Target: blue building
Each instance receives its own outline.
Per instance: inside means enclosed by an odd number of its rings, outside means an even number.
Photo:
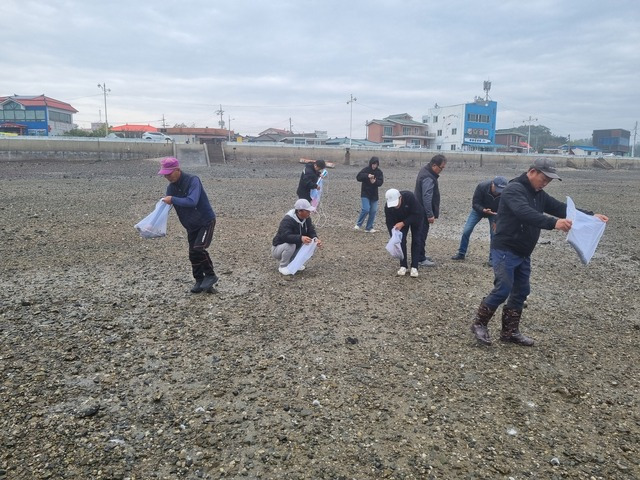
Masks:
[[[7,97],[0,97],[0,132],[22,135],[43,136],[50,136],[61,135],[74,128],[73,115],[77,110],[67,103],[50,98],[44,95],[36,96],[21,96],[15,95]]]

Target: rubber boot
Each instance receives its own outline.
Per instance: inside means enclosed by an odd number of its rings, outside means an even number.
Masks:
[[[502,329],[500,337],[500,340],[504,342],[509,342],[524,346],[534,346],[534,339],[531,338],[524,335],[519,332],[519,325],[522,313],[522,310],[518,310],[504,306],[502,312]]]
[[[471,326],[471,330],[477,340],[484,345],[492,345],[487,325],[495,312],[496,308],[490,307],[482,301],[476,313]]]

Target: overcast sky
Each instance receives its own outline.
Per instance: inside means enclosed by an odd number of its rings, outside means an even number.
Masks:
[[[617,128],[632,130],[640,115],[640,0],[486,0],[482,1],[380,0],[286,0],[180,1],[0,0],[3,45],[0,51],[0,95],[45,95],[69,103],[79,111],[73,119],[83,129],[104,118],[104,96],[98,84],[108,85],[107,110],[109,124],[147,123],[161,128],[163,116],[168,127],[178,123],[218,128],[220,104],[233,131],[252,136],[270,127],[292,129],[297,133],[326,130],[330,137],[348,136],[351,127],[355,138],[365,138],[365,121],[405,112],[420,122],[430,107],[463,104],[483,95],[483,81],[491,80],[490,98],[498,103],[497,128],[510,128],[531,122],[549,127],[554,135],[588,138],[594,129]],[[349,105],[350,95],[358,99]]]

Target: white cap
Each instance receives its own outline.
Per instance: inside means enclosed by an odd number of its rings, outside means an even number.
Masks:
[[[312,211],[310,212],[316,211],[316,208],[312,206],[308,200],[304,199],[299,199],[295,202],[294,206],[294,210],[303,210]]]
[[[387,190],[385,195],[386,199],[386,203],[389,208],[397,207],[399,203],[401,195],[399,191],[396,189],[390,189],[388,190]]]

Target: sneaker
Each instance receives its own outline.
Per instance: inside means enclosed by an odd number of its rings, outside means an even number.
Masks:
[[[282,275],[291,275],[291,273],[287,267],[279,267],[278,270]]]
[[[418,265],[424,267],[435,267],[436,265],[436,263],[428,258],[420,262],[419,263]]]
[[[406,275],[407,271],[407,268],[405,267],[399,267],[401,268],[397,271],[397,275],[399,276],[403,276]]]
[[[372,228],[364,231],[367,233],[375,233],[378,231]]]
[[[418,269],[412,267],[410,271],[410,276],[414,278],[415,278],[419,276]]]
[[[450,258],[453,260],[463,260],[465,259],[465,255],[458,253]]]
[[[354,230],[361,230],[361,227],[360,226],[356,224],[354,227]]]
[[[199,293],[203,291],[202,284],[203,279],[198,279],[191,289],[190,292],[196,294],[194,293]]]
[[[211,289],[218,281],[218,276],[214,273],[209,275],[205,275],[205,276],[201,283],[201,288],[203,291],[207,291]]]
[[[306,265],[303,265],[299,267],[298,270],[299,271],[304,271],[306,267],[304,266]]]

